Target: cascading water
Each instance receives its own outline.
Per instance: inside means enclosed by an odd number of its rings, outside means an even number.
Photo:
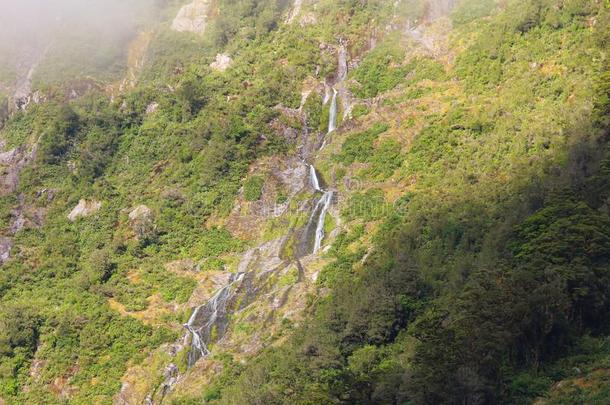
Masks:
[[[337,90],[333,88],[333,94],[330,107],[329,116],[328,130],[327,133],[330,133],[336,130],[338,112],[337,99],[337,94],[338,94]]]
[[[318,253],[321,248],[322,242],[325,236],[324,230],[325,218],[329,208],[332,201],[333,193],[332,191],[326,191],[318,202],[317,206],[320,206],[320,212],[316,228],[313,253],[315,254]]]
[[[311,184],[315,191],[323,192],[323,194],[317,202],[312,212],[306,229],[311,229],[313,222],[317,219],[315,233],[313,253],[318,253],[321,248],[322,242],[325,236],[324,231],[324,225],[326,216],[331,203],[332,202],[333,192],[321,189],[319,180],[315,168],[310,164],[310,170]]]
[[[316,171],[313,165],[309,165],[310,169],[310,179],[312,188],[316,191],[322,191],[320,187],[319,181],[317,176]]]
[[[246,274],[244,271],[232,275],[227,285],[219,290],[209,301],[195,309],[188,321],[184,326],[191,336],[191,348],[188,355],[188,367],[194,365],[200,358],[208,356],[210,352],[208,346],[212,340],[216,340],[224,335],[228,324],[227,309],[229,301],[233,296],[233,286],[243,280]],[[309,164],[310,181],[311,187],[317,192],[321,192],[322,196],[318,199],[307,224],[305,234],[309,236],[315,222],[315,230],[313,248],[313,254],[317,254],[321,249],[325,236],[324,227],[326,217],[334,196],[334,192],[322,188],[314,166]],[[325,106],[330,101],[329,119],[327,135],[337,129],[338,105],[338,91],[336,87],[328,88],[323,102]],[[344,45],[340,46],[339,57],[338,84],[340,88],[347,75],[347,51]],[[332,96],[328,90],[332,88]],[[326,144],[325,140],[321,148]]]
[[[222,336],[226,328],[227,318],[227,305],[229,300],[233,294],[232,287],[237,283],[244,279],[245,273],[232,274],[228,285],[222,288],[207,302],[203,305],[196,308],[188,321],[184,326],[191,335],[191,349],[188,356],[188,368],[197,362],[200,358],[205,357],[211,353],[207,346],[211,341],[214,327],[216,330],[217,338]]]

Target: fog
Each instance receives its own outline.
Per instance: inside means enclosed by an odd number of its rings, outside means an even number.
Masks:
[[[162,0],[0,0],[0,64],[6,69],[7,65],[13,68],[21,64],[30,64],[44,53],[72,56],[78,55],[79,60],[73,63],[99,63],[100,52],[107,52],[112,49],[115,53],[126,44],[137,30],[154,18],[157,9]],[[87,52],[97,53],[89,62]]]

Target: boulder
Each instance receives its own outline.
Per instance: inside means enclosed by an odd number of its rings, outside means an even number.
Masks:
[[[156,234],[152,210],[148,207],[144,205],[139,205],[131,210],[129,214],[130,225],[138,240],[142,240],[154,238]]]
[[[139,205],[131,210],[129,214],[129,219],[132,221],[142,220],[147,219],[151,217],[152,213],[151,209],[145,205]]]
[[[190,3],[182,7],[173,21],[171,26],[172,30],[179,32],[191,32],[199,34],[203,33],[205,31],[211,0],[194,0]]]
[[[84,199],[81,199],[76,207],[74,207],[72,211],[68,214],[68,220],[73,221],[81,217],[85,217],[89,216],[98,211],[101,207],[101,202],[94,200],[89,201]]]
[[[217,53],[215,62],[211,63],[210,66],[213,69],[222,72],[229,68],[232,62],[232,61],[231,57],[227,54],[218,54]]]

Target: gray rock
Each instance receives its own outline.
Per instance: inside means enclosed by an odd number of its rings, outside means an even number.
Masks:
[[[153,102],[149,104],[146,109],[146,114],[149,115],[154,113],[158,110],[159,106],[160,105],[156,102]]]
[[[231,57],[227,54],[218,54],[217,53],[215,62],[211,63],[210,66],[213,69],[222,72],[229,68],[231,66],[232,62],[232,61]]]
[[[81,199],[76,207],[69,213],[68,218],[71,222],[81,217],[87,217],[100,210],[102,204],[98,201],[94,200],[88,201],[84,199]]]
[[[12,245],[12,240],[9,238],[4,237],[0,237],[0,265],[5,263],[6,262],[10,259],[10,255],[13,244]]]
[[[207,24],[208,14],[210,7],[210,0],[194,0],[190,3],[182,7],[173,21],[171,26],[172,30],[179,32],[191,32],[200,34],[204,32]]]

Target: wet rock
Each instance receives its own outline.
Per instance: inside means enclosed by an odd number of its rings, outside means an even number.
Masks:
[[[222,72],[229,68],[231,66],[232,62],[232,61],[231,57],[227,54],[218,54],[217,53],[215,62],[211,63],[210,66],[213,69]]]
[[[98,211],[101,207],[101,202],[94,200],[88,201],[84,199],[81,199],[76,207],[74,207],[72,211],[68,214],[68,220],[73,221],[81,217],[86,217],[91,215]]]
[[[123,382],[121,386],[121,388],[119,392],[116,396],[114,402],[115,404],[120,405],[126,405],[130,403],[130,399],[133,388],[132,386],[133,385],[128,382]]]
[[[210,7],[211,0],[193,0],[193,2],[182,7],[173,21],[171,28],[175,31],[180,32],[191,32],[200,34],[204,32],[207,24],[208,14]]]
[[[179,377],[179,369],[174,363],[170,363],[164,370],[163,375],[165,379],[161,386],[161,398],[163,398],[171,391],[178,381]]]

